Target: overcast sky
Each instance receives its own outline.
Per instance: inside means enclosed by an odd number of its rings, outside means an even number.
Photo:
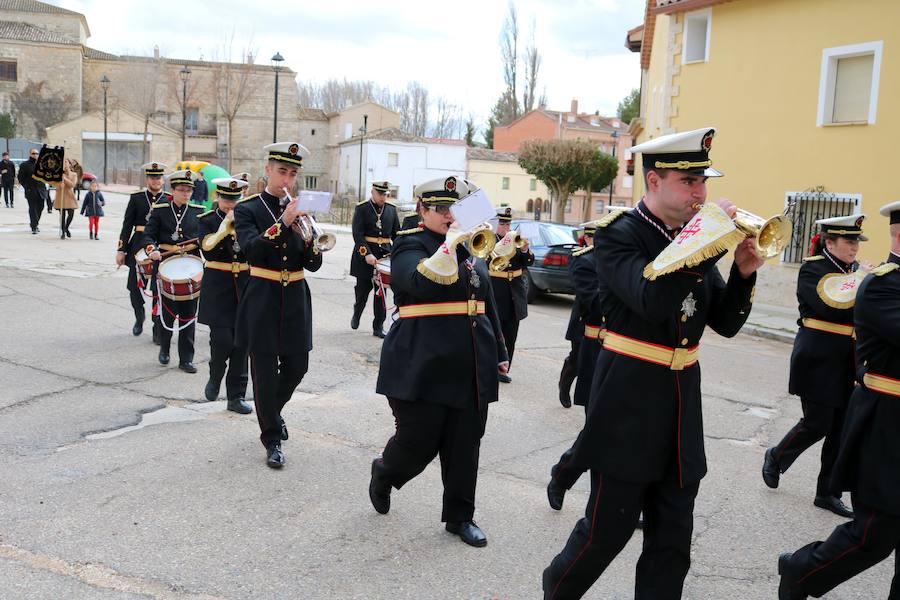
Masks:
[[[228,0],[209,2],[74,0],[50,0],[55,4],[85,14],[91,31],[89,46],[112,53],[150,54],[155,44],[166,57],[194,59],[223,55],[223,43],[235,32],[233,60],[239,60],[241,49],[251,46],[263,64],[278,50],[301,80],[323,81],[331,78],[366,79],[397,89],[416,79],[428,89],[433,100],[441,95],[483,121],[503,89],[499,35],[508,7],[506,0],[457,0],[453,2],[425,0],[383,0],[378,3],[360,0],[340,0],[269,3]],[[523,46],[534,22],[536,42],[543,57],[538,88],[546,90],[550,109],[567,110],[573,97],[579,99],[579,111],[613,115],[619,101],[640,83],[639,56],[624,47],[627,30],[643,22],[644,1],[639,0],[516,0]]]

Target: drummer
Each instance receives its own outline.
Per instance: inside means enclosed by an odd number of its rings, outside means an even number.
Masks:
[[[199,216],[206,207],[189,203],[194,184],[191,170],[179,170],[167,176],[173,200],[154,203],[144,233],[143,244],[147,253],[152,260],[159,261],[163,258],[162,254],[199,254],[197,240],[199,232]],[[173,331],[179,331],[178,342],[179,368],[188,373],[196,373],[198,369],[193,365],[195,322],[197,311],[197,299],[173,300],[159,293],[159,266],[154,267],[156,292],[159,296],[158,305],[162,327],[158,359],[160,364],[167,365],[170,359],[169,353]]]
[[[243,252],[236,240],[233,208],[248,186],[248,182],[237,178],[225,177],[213,179],[212,183],[216,186],[217,207],[199,216],[199,232],[202,252],[205,262],[198,321],[210,327],[210,350],[209,379],[205,387],[205,396],[208,401],[214,401],[218,398],[221,382],[225,379],[227,410],[247,415],[253,410],[245,401],[248,380],[247,371],[247,350],[235,344],[235,323],[237,306],[249,276],[249,267]]]
[[[354,251],[351,258],[350,274],[356,278],[354,310],[351,321],[351,329],[357,329],[369,295],[373,289],[373,270],[377,261],[391,253],[392,242],[400,228],[396,207],[386,200],[390,193],[390,183],[386,181],[377,181],[372,184],[370,199],[356,204],[352,222],[352,233],[354,241]],[[386,313],[384,299],[377,296],[373,299],[373,336],[384,338],[383,325]]]

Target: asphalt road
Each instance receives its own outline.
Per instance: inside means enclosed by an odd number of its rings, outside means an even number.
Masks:
[[[309,275],[314,307],[315,337],[309,372],[284,412],[292,437],[285,444],[287,467],[280,471],[266,469],[255,417],[225,412],[224,402],[200,403],[208,358],[208,333],[200,326],[196,339],[197,375],[158,365],[149,333],[133,338],[124,269],[115,270],[112,259],[125,199],[111,194],[99,241],[88,240],[86,219],[75,218],[73,240],[60,240],[46,214],[40,235],[29,235],[24,199],[13,209],[0,210],[0,599],[92,598],[228,599],[539,599],[541,570],[560,549],[588,500],[586,477],[568,495],[562,512],[550,511],[544,493],[550,467],[578,433],[584,412],[558,406],[555,382],[568,345],[562,338],[572,300],[561,295],[540,299],[522,324],[511,383],[501,388],[501,401],[492,406],[482,449],[476,519],[490,537],[487,548],[472,549],[444,531],[440,521],[440,471],[437,462],[393,497],[391,513],[378,516],[367,501],[369,465],[392,432],[393,422],[386,400],[374,393],[381,342],[368,333],[369,308],[358,331],[349,330],[353,282],[346,274],[353,243],[345,232],[319,272]],[[776,491],[764,487],[759,474],[764,448],[782,435],[799,416],[799,402],[786,394],[789,345],[742,335],[728,341],[708,332],[701,349],[709,472],[697,500],[692,565],[683,597],[694,599],[775,599],[777,555],[828,535],[840,519],[812,506],[819,446],[801,457]],[[630,599],[641,536],[639,531],[586,597],[593,599]],[[827,595],[830,600],[886,598],[894,566],[892,558]]]

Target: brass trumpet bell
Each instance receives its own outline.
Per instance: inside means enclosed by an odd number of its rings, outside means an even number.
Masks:
[[[517,232],[511,231],[506,234],[503,239],[497,242],[491,254],[489,265],[489,269],[495,271],[501,271],[507,268],[512,259],[515,255],[516,250],[521,248],[528,242]]]
[[[496,238],[489,224],[483,224],[474,228],[469,232],[468,239],[468,249],[471,255],[483,259],[487,259],[491,254],[496,244]]]
[[[768,259],[773,258],[780,254],[790,241],[792,234],[792,223],[785,215],[776,215],[768,219],[763,218],[738,208],[734,218],[735,226],[746,235],[755,239],[756,249],[763,258]]]
[[[225,219],[220,225],[218,229],[215,233],[206,236],[203,240],[201,244],[202,249],[208,252],[212,250],[226,237],[230,234],[233,234],[235,230],[233,219]]]

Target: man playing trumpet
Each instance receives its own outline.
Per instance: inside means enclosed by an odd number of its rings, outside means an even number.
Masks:
[[[221,382],[224,376],[226,387],[227,409],[242,414],[249,414],[252,410],[245,400],[248,379],[247,370],[247,350],[235,343],[235,327],[237,307],[249,277],[249,266],[235,234],[233,208],[249,183],[240,179],[228,177],[212,179],[212,183],[216,186],[216,208],[201,215],[199,219],[199,235],[202,252],[205,262],[198,321],[210,327],[210,350],[209,379],[203,392],[208,401],[214,401],[218,398]]]
[[[236,345],[248,348],[251,361],[256,411],[261,431],[260,439],[267,452],[267,466],[280,469],[285,463],[281,442],[289,437],[281,412],[308,369],[308,355],[312,347],[312,307],[310,291],[305,281],[305,270],[316,271],[322,266],[322,257],[315,239],[304,240],[297,231],[297,221],[303,214],[299,209],[297,199],[291,199],[286,190],[293,189],[304,158],[309,156],[308,149],[297,143],[286,142],[267,145],[266,187],[260,194],[251,196],[235,205],[234,217],[237,240],[250,266],[249,279],[237,311]]]
[[[496,231],[497,243],[488,261],[490,278],[496,302],[502,330],[510,362],[512,361],[520,321],[528,316],[525,282],[525,269],[534,263],[534,256],[529,249],[527,239],[518,237],[517,233],[509,231],[512,218],[512,209],[506,205],[497,208],[497,227]],[[510,383],[512,378],[506,373],[499,373],[499,382]]]

